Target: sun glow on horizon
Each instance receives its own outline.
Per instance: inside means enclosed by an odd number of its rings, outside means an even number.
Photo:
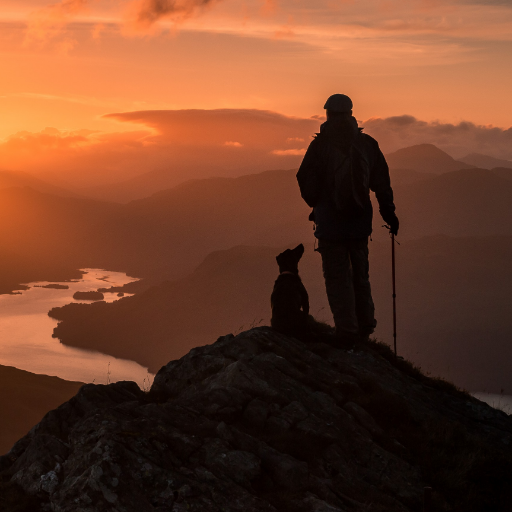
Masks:
[[[332,92],[344,92],[353,97],[357,119],[385,119],[406,114],[428,123],[458,126],[463,120],[503,132],[511,126],[511,99],[512,5],[453,0],[442,4],[417,1],[384,4],[377,0],[335,5],[325,0],[312,5],[303,1],[282,0],[269,3],[262,0],[203,2],[184,0],[159,6],[146,1],[32,0],[23,3],[7,0],[0,11],[3,27],[0,44],[3,60],[4,81],[0,87],[0,168],[34,169],[43,154],[42,166],[59,165],[63,152],[85,152],[109,142],[127,150],[158,137],[159,129],[147,123],[116,118],[112,113],[123,112],[232,109],[269,111],[304,120],[323,115],[322,103]],[[276,140],[268,153],[298,156],[306,144],[290,147]],[[248,145],[234,133],[221,140],[225,148],[240,149]],[[18,162],[32,158],[34,163],[27,166]],[[49,126],[58,130],[53,135],[44,131]],[[493,154],[503,155],[498,142]]]

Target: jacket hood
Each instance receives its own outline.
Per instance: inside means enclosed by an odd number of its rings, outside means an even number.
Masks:
[[[321,136],[327,138],[331,144],[341,147],[345,147],[351,144],[356,136],[363,130],[358,127],[357,120],[352,116],[349,117],[346,117],[329,119],[320,126],[320,132]]]

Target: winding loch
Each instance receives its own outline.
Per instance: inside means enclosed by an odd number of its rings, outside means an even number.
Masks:
[[[133,380],[142,388],[148,388],[153,376],[149,374],[147,369],[132,361],[117,358],[100,352],[84,350],[63,345],[58,339],[52,338],[52,332],[58,322],[47,315],[50,309],[74,302],[86,302],[73,299],[74,293],[95,291],[101,288],[119,287],[137,280],[121,272],[106,271],[99,269],[82,269],[83,276],[80,280],[56,283],[38,282],[27,284],[28,289],[11,295],[0,295],[0,364],[14,367],[38,374],[57,376],[63,379],[91,383],[105,383],[123,380]],[[103,292],[104,300],[110,302],[120,299],[117,292]]]

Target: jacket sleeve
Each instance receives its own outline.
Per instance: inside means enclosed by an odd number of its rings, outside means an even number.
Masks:
[[[296,175],[302,197],[309,207],[315,207],[320,198],[322,185],[322,158],[318,140],[314,139],[310,144]]]
[[[389,218],[394,216],[395,208],[393,195],[393,191],[391,187],[389,171],[388,165],[383,154],[376,141],[372,139],[373,145],[373,160],[370,175],[370,188],[375,194],[378,202],[381,215],[385,222],[389,222]]]

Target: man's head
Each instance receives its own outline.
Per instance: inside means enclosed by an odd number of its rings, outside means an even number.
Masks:
[[[334,94],[329,97],[324,105],[324,109],[326,109],[327,119],[342,117],[347,117],[352,115],[352,110],[353,106],[352,101],[349,97],[343,94]]]

